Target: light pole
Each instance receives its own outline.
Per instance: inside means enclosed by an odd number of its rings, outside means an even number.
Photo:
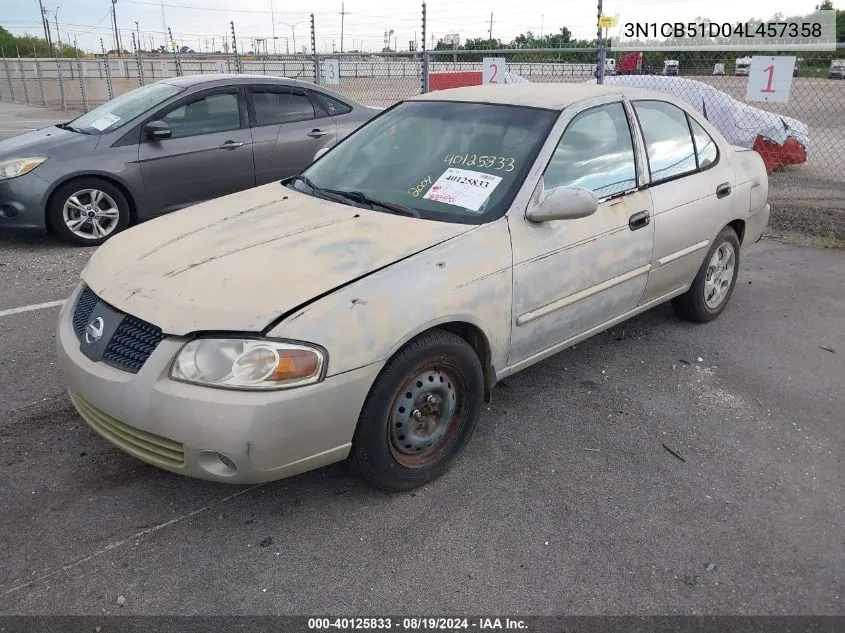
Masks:
[[[62,48],[61,35],[59,30],[58,21],[57,17],[60,6],[57,6],[53,13],[54,13],[54,20],[56,28],[56,32],[57,36],[59,56],[63,56],[62,53]]]
[[[288,23],[283,21],[279,21],[278,23],[287,26],[291,29],[292,36],[293,50],[295,55],[296,53],[295,31],[295,27],[303,23],[302,21],[297,22],[293,24]]]

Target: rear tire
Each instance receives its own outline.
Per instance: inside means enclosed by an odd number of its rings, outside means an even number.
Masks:
[[[739,269],[740,245],[736,232],[730,227],[725,227],[715,239],[700,268],[690,289],[684,294],[672,300],[672,306],[677,316],[690,321],[701,323],[709,322],[718,317],[727,305],[735,287]]]
[[[58,238],[65,242],[82,246],[96,246],[128,227],[130,220],[130,203],[118,187],[103,179],[95,177],[84,177],[72,180],[62,185],[54,192],[47,210],[47,225]]]
[[[365,480],[373,486],[390,491],[405,491],[427,483],[443,474],[454,462],[470,440],[479,419],[484,395],[483,370],[477,354],[467,342],[451,332],[432,330],[411,341],[389,360],[375,381],[361,412],[352,445],[350,460]]]

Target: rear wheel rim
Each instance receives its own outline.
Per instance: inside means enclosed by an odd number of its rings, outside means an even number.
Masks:
[[[729,242],[724,242],[714,252],[709,263],[705,276],[703,293],[705,304],[709,309],[714,310],[720,307],[724,302],[729,293],[733,282],[736,263],[736,254],[734,246]]]
[[[464,423],[468,389],[466,380],[456,366],[446,363],[430,363],[415,372],[396,393],[392,403],[389,415],[388,442],[392,456],[401,465],[407,468],[425,468],[438,460],[454,443]]]
[[[98,240],[108,236],[114,232],[118,225],[120,217],[120,211],[114,199],[104,191],[92,188],[79,190],[67,198],[63,207],[63,220],[67,229],[76,236],[86,240]]]

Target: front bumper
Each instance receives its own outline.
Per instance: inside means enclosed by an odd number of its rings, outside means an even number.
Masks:
[[[293,389],[268,392],[248,392],[210,388],[173,381],[168,376],[172,360],[186,339],[169,337],[161,342],[137,374],[128,373],[102,363],[89,360],[80,350],[80,345],[72,326],[72,316],[78,294],[78,289],[62,308],[57,329],[58,361],[75,405],[85,421],[103,437],[139,459],[173,472],[202,479],[241,484],[276,480],[344,459],[348,454],[359,415],[367,394],[384,362],[380,362],[325,379],[322,383]]]
[[[36,170],[15,178],[0,180],[0,229],[24,229],[46,231],[46,201],[49,193],[50,183],[39,176]]]

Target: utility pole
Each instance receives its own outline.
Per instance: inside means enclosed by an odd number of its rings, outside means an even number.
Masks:
[[[340,52],[343,53],[344,51],[344,19],[348,12],[345,12],[345,7],[342,1],[342,8],[340,13],[341,19],[341,35]]]
[[[42,0],[38,0],[41,13],[42,24],[44,28],[45,39],[50,47],[52,48],[52,43],[49,30],[49,24],[48,20],[45,16],[46,11],[45,10],[42,3]]]
[[[116,50],[119,57],[122,57],[122,45],[120,40],[120,36],[117,22],[116,13],[116,4],[117,0],[112,0],[112,12],[114,27],[115,40]]]
[[[489,31],[488,36],[489,34],[488,40],[489,40],[491,47],[492,45],[492,36],[493,18],[493,14],[491,11],[490,20]]]
[[[277,53],[277,49],[275,27],[274,10],[273,6],[273,2],[274,1],[270,0],[271,24],[274,51],[274,55],[278,54]]]
[[[168,43],[166,39],[167,35],[168,28],[167,27],[165,15],[164,0],[161,0],[161,10],[162,24],[163,32],[165,40],[165,51],[166,51]]]

